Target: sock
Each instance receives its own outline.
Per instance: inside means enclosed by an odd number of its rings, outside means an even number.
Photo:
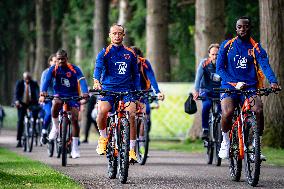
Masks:
[[[78,147],[79,137],[72,137],[72,148],[78,149]]]
[[[42,134],[47,134],[47,130],[46,129],[42,129]]]
[[[229,132],[225,133],[226,132],[222,132],[223,139],[225,143],[229,144],[230,142],[229,136]]]
[[[102,130],[99,130],[100,136],[104,137],[102,138],[107,138],[106,129]]]
[[[135,148],[136,140],[130,140],[130,150],[134,150]]]
[[[59,121],[58,118],[53,118],[52,116],[52,127],[57,129],[59,125]]]

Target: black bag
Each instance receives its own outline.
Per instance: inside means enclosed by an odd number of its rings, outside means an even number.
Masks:
[[[193,114],[197,112],[197,106],[195,100],[194,101],[192,93],[189,93],[189,96],[184,104],[184,111],[189,114]]]

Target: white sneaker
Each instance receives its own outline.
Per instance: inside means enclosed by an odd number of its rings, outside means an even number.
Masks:
[[[71,155],[73,159],[78,158],[80,157],[80,153],[78,145],[79,138],[77,137],[73,137],[72,140],[73,138],[72,145]]]
[[[223,140],[221,144],[220,151],[219,149],[219,154],[218,154],[221,159],[228,159],[229,157],[229,153],[230,143],[226,142]]]
[[[49,140],[55,140],[57,138],[58,132],[57,128],[56,127],[52,127],[52,128],[49,135]]]

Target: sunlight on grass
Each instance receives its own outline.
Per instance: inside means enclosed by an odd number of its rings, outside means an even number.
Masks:
[[[19,188],[62,188],[83,188],[78,184],[72,180],[68,177],[62,174],[39,162],[30,160],[24,157],[21,157],[14,153],[0,147],[0,188],[12,188],[10,189]]]

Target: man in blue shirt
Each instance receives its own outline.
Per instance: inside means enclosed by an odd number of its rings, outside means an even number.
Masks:
[[[249,89],[255,89],[261,87],[263,80],[263,75],[259,67],[260,66],[264,74],[270,83],[270,87],[274,89],[280,88],[279,87],[277,80],[269,64],[268,56],[264,49],[251,38],[251,23],[248,17],[240,17],[236,23],[236,27],[237,37],[223,42],[220,49],[217,60],[217,73],[222,77],[221,88],[242,89],[244,88]],[[219,155],[220,158],[225,159],[229,158],[229,145],[230,147],[229,133],[232,123],[232,118],[235,106],[242,100],[242,96],[222,94],[221,99],[222,117],[221,121],[223,138]],[[254,104],[251,109],[256,113],[257,124],[260,131],[260,136],[262,136],[264,126],[263,105],[259,96],[252,96]],[[261,159],[265,160],[265,156],[261,155]]]
[[[88,98],[88,91],[87,84],[86,80],[81,71],[78,67],[72,64],[68,63],[68,59],[67,54],[64,50],[58,50],[56,54],[57,64],[50,67],[47,74],[42,86],[41,93],[40,102],[44,102],[44,98],[47,94],[48,87],[50,86],[51,82],[53,82],[53,87],[55,96],[66,97],[79,96],[79,91],[78,84],[80,84],[81,90],[83,97]],[[71,154],[72,158],[79,158],[80,154],[78,146],[79,138],[79,134],[78,115],[80,104],[75,101],[69,101],[69,107],[71,108],[73,129],[72,130],[72,149]],[[59,112],[63,104],[61,100],[57,98],[54,98],[52,106],[52,128],[49,135],[49,140],[55,140],[57,136],[58,132],[58,128],[59,122],[58,118]]]
[[[44,119],[41,134],[41,142],[42,144],[46,144],[47,142],[47,133],[48,127],[51,122],[51,111],[52,103],[51,101],[47,101],[43,103],[44,117]],[[48,72],[49,68],[47,68],[42,72],[40,86],[40,91],[42,91],[44,81]],[[56,58],[56,54],[52,54],[48,59],[48,64],[51,66],[55,65],[57,60]],[[53,89],[53,85],[51,84],[48,88],[47,94],[51,96],[54,95]]]
[[[135,54],[133,50],[123,45],[122,43],[125,35],[123,26],[115,24],[110,28],[109,35],[111,40],[111,44],[105,49],[105,48],[99,53],[96,60],[96,64],[94,74],[94,89],[100,89],[120,92],[124,92],[134,90],[140,90],[140,81],[138,69],[137,64],[137,59]],[[98,108],[97,123],[99,128],[100,136],[98,143],[97,150],[96,150],[98,154],[102,155],[106,153],[107,137],[106,129],[107,119],[107,113],[111,110],[114,103],[114,100],[112,96],[106,96],[99,99],[98,104]],[[126,106],[125,110],[129,112],[130,130],[130,149],[129,156],[130,161],[136,161],[137,159],[135,152],[136,135],[135,120],[135,115],[136,107],[135,100],[130,96],[125,96],[124,101],[126,102],[125,106]]]
[[[205,97],[205,98],[206,99],[202,100],[202,126],[203,132],[202,137],[203,141],[208,139],[209,131],[209,115],[210,109],[212,105],[212,101],[210,98],[206,98],[207,97],[216,97],[216,94],[213,93],[213,88],[219,88],[220,86],[220,77],[216,72],[216,61],[218,53],[219,48],[219,44],[211,44],[208,49],[208,53],[209,57],[205,59],[201,60],[201,61],[197,69],[197,72],[195,80],[195,85],[193,93],[193,97],[195,101],[199,95],[200,96]]]

